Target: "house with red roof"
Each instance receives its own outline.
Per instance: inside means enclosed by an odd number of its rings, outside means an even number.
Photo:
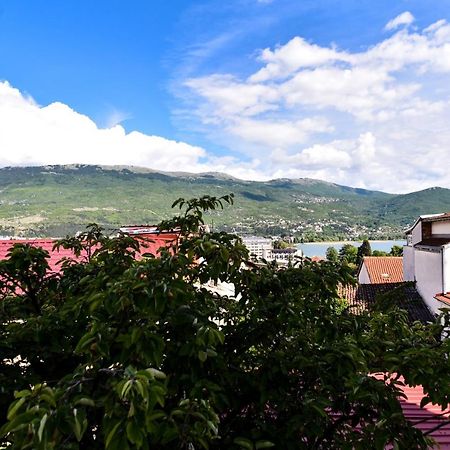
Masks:
[[[413,225],[406,231],[407,243],[403,250],[404,280],[409,281],[415,281],[417,289],[431,310],[436,313],[441,307],[450,307],[450,212],[445,213],[420,216]]]
[[[383,256],[379,257],[373,256],[365,256],[362,261],[358,271],[358,282],[361,284],[374,284],[397,283],[404,281],[403,270],[403,257],[393,257]]]

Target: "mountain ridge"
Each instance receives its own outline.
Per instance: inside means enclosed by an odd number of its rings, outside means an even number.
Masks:
[[[356,239],[364,237],[381,238],[400,237],[406,227],[419,215],[450,210],[450,189],[435,187],[406,194],[394,194],[340,185],[326,181],[307,178],[293,179],[283,178],[265,181],[243,180],[217,172],[198,174],[183,172],[165,172],[133,166],[78,165],[77,164],[0,168],[0,234],[7,235],[40,236],[60,236],[84,229],[87,223],[95,222],[109,229],[115,229],[122,225],[142,223],[156,223],[175,214],[169,207],[178,197],[191,198],[207,194],[218,196],[234,192],[236,205],[206,214],[206,219],[214,228],[245,234],[275,235],[290,234],[304,240],[325,240]]]

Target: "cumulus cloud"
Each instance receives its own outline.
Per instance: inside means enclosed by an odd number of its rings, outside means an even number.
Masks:
[[[190,115],[194,114],[201,123],[208,126],[208,132],[220,136],[221,142],[258,161],[257,170],[268,177],[304,176],[375,189],[399,192],[439,185],[450,187],[450,183],[436,159],[437,154],[441,162],[450,160],[450,82],[450,25],[442,19],[421,30],[407,29],[414,19],[411,13],[406,12],[391,20],[386,28],[397,32],[362,51],[351,51],[334,46],[319,46],[298,35],[282,45],[261,50],[255,58],[260,67],[244,78],[234,74],[213,74],[184,81],[194,100],[190,105]]]
[[[46,106],[38,106],[33,99],[26,96],[6,82],[0,82],[0,165],[63,164],[75,163],[98,164],[128,164],[151,167],[155,169],[166,170],[183,169],[195,171],[209,169],[208,165],[201,161],[209,156],[203,148],[157,136],[151,136],[138,132],[126,133],[123,127],[117,124],[107,128],[101,129],[88,117],[75,111],[65,104],[56,102]]]
[[[415,20],[413,15],[408,11],[405,11],[393,19],[388,22],[385,27],[385,30],[389,30],[387,31],[393,30],[403,25],[410,25]]]

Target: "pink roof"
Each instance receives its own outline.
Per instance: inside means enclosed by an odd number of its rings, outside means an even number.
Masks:
[[[404,414],[407,420],[424,433],[428,433],[435,440],[437,444],[436,448],[443,450],[450,450],[450,409],[442,410],[440,406],[430,403],[421,408],[420,403],[425,394],[421,385],[413,387],[405,384],[401,389],[407,398],[400,397],[399,400]],[[381,380],[384,378],[383,374],[374,374],[374,377]],[[402,377],[398,380],[404,382]]]
[[[7,259],[7,255],[12,246],[17,243],[30,244],[37,247],[40,247],[49,252],[50,257],[48,261],[51,271],[55,272],[59,272],[60,269],[57,263],[64,257],[69,258],[75,258],[73,251],[61,248],[58,250],[53,250],[53,246],[56,240],[50,239],[14,239],[12,240],[0,240],[0,260]]]
[[[75,258],[75,256],[71,250],[62,248],[53,250],[53,246],[56,240],[52,239],[13,239],[11,240],[0,240],[0,260],[7,259],[7,255],[11,247],[17,243],[30,244],[37,247],[41,247],[49,253],[50,257],[48,261],[51,271],[56,272],[60,272],[60,265],[57,263],[64,258]],[[167,233],[140,233],[132,236],[136,239],[140,240],[141,248],[141,254],[150,253],[157,256],[161,247],[168,247],[172,245],[177,245],[179,234],[175,232],[171,233]],[[79,259],[82,260],[86,259],[86,255],[82,254]]]

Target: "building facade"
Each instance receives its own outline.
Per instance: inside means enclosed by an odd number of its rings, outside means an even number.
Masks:
[[[440,308],[450,306],[450,213],[437,214],[420,216],[411,228],[406,232],[407,244],[403,250],[403,268],[405,281],[415,281],[417,289],[429,308],[436,314]]]

